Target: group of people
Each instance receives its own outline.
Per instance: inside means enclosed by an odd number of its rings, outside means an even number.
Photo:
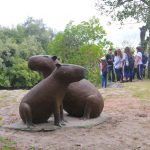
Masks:
[[[145,75],[145,70],[148,59],[148,58],[144,53],[144,49],[143,51],[142,47],[138,46],[137,48],[136,46],[136,54],[128,47],[125,48],[123,53],[120,48],[116,50],[115,49],[114,54],[112,49],[109,49],[108,52],[105,57],[101,58],[99,61],[99,65],[101,78],[101,82],[102,88],[106,88],[107,86],[107,80],[110,82],[128,82],[128,81],[132,82],[132,81],[135,77],[136,74],[137,79],[142,80]]]

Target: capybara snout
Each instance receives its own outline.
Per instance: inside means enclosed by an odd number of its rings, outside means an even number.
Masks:
[[[75,82],[79,81],[85,77],[85,68],[79,65],[71,64],[63,64],[59,66],[59,64],[57,64],[57,68],[59,68],[59,73],[56,75],[60,78],[58,79],[64,80],[65,80],[65,81],[70,83],[71,82]],[[62,75],[63,74],[65,75]]]

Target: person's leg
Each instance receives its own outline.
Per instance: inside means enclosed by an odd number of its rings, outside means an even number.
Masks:
[[[105,81],[105,89],[107,86],[107,74],[106,72]]]
[[[143,65],[143,78],[145,78],[145,73],[146,67],[147,66]]]
[[[111,66],[108,66],[108,81],[111,82]]]
[[[128,65],[127,70],[127,81],[131,80],[130,79],[130,69]]]
[[[129,73],[130,77],[129,75],[129,81],[133,82],[132,81],[133,75],[133,69],[131,68],[129,69]]]
[[[120,81],[123,82],[123,68],[120,68]]]
[[[128,71],[127,72],[127,67],[125,65],[124,70],[124,79],[122,80],[127,81]]]
[[[133,69],[133,74],[132,79],[135,79],[136,68]]]
[[[104,83],[105,79],[104,81],[104,77],[105,76],[101,75],[101,84],[103,89],[104,87]]]
[[[138,74],[137,69],[138,71],[137,67],[135,68],[134,69],[134,78],[133,79],[137,78],[138,80]]]
[[[142,72],[141,68],[142,70],[141,65],[138,65],[137,68],[137,78],[140,80],[142,80],[142,75],[141,77],[142,73],[141,75]]]
[[[106,89],[107,85],[107,73],[104,77],[104,86]]]
[[[115,82],[115,72],[113,66],[112,67],[112,82]]]
[[[143,64],[140,64],[140,74],[142,80],[143,78]]]
[[[115,69],[116,76],[116,80],[119,81],[119,69]]]
[[[103,79],[102,75],[100,75],[101,81],[101,87],[103,87]]]

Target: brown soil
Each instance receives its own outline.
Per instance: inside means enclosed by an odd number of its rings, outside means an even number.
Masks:
[[[29,132],[12,130],[8,129],[0,128],[0,137],[6,138],[16,142],[16,144],[12,145],[10,149],[19,150],[53,150],[149,150],[150,148],[150,101],[146,100],[142,101],[132,96],[131,93],[123,88],[108,88],[104,89],[99,89],[105,100],[105,106],[103,112],[113,118],[112,119],[99,125],[95,126],[91,128],[64,128],[57,130],[49,132]],[[0,119],[3,124],[9,124],[21,119],[18,114],[18,106],[20,102],[21,97],[27,92],[25,91],[15,90],[17,91],[0,91],[0,95],[5,92],[10,96],[4,96],[5,101],[0,99]],[[4,143],[0,142],[0,149],[4,147]],[[15,100],[17,96],[17,103]]]

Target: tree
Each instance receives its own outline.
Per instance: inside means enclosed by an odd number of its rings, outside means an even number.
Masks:
[[[0,78],[0,87],[3,88],[25,88],[30,87],[37,83],[37,79],[40,79],[39,74],[37,77],[37,73],[34,72],[28,69],[27,62],[28,58],[33,55],[42,54],[46,54],[47,49],[49,41],[51,41],[54,35],[54,33],[48,28],[43,24],[42,20],[35,20],[31,18],[29,18],[25,23],[21,25],[17,25],[17,27],[15,28],[0,27],[0,73],[1,71]]]
[[[41,43],[43,49],[47,50],[48,42],[53,39],[54,35],[55,35],[52,29],[51,28],[47,28],[45,24],[44,24],[42,19],[38,20],[37,18],[37,20],[32,18],[33,17],[31,17],[27,18],[27,19],[23,25],[24,29],[25,27],[25,32],[27,36],[36,36],[34,37],[38,40],[37,41]]]
[[[109,15],[114,20],[120,21],[122,23],[128,18],[132,18],[136,20],[137,22],[141,22],[145,23],[145,25],[147,29],[149,32],[149,37],[150,37],[150,0],[98,0],[96,4],[96,7],[98,10],[103,16],[104,13],[107,17]],[[150,60],[149,58],[148,64],[148,77],[150,80]],[[149,41],[148,52],[150,58],[150,38],[149,38]]]
[[[97,84],[99,83],[99,70],[98,65],[97,58],[100,58],[103,54],[103,50],[108,46],[112,45],[113,44],[106,39],[106,34],[103,28],[100,23],[99,19],[94,17],[93,17],[88,21],[84,21],[76,25],[71,22],[67,25],[64,31],[65,32],[58,32],[52,42],[49,43],[49,54],[54,55],[56,55],[62,59],[60,60],[64,63],[68,63],[77,64],[84,66],[87,70],[88,73],[87,78],[94,83]]]

